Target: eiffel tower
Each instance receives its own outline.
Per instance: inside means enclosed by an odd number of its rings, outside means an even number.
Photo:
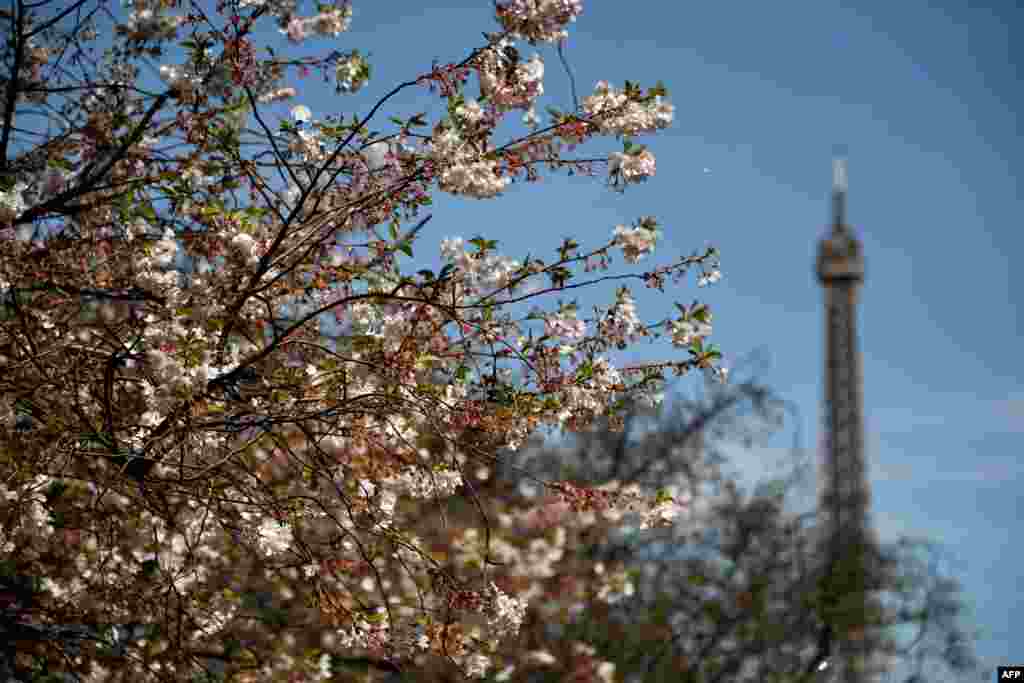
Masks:
[[[863,683],[868,680],[869,648],[865,624],[869,603],[868,580],[870,537],[868,514],[870,496],[864,456],[861,363],[857,330],[857,297],[864,275],[862,247],[845,221],[847,181],[845,159],[836,159],[833,164],[832,223],[830,234],[820,241],[817,262],[817,276],[825,291],[825,446],[821,502],[821,509],[824,514],[824,555],[828,569],[826,573],[826,593],[832,601],[826,615],[836,648],[833,659],[835,679],[846,683]]]

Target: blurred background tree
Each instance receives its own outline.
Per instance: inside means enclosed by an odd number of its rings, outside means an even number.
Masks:
[[[570,624],[535,623],[535,643],[546,641],[553,654],[579,640],[596,649],[596,657],[614,662],[616,678],[627,683],[660,682],[770,681],[780,683],[833,680],[832,633],[843,618],[858,618],[885,683],[918,683],[925,680],[988,680],[974,653],[973,636],[962,626],[967,610],[958,580],[950,574],[939,542],[905,538],[867,548],[873,569],[858,585],[851,585],[838,569],[821,562],[816,509],[794,512],[799,497],[806,503],[813,465],[795,437],[792,455],[779,471],[747,492],[725,472],[737,445],[757,456],[757,448],[782,427],[791,407],[771,390],[753,379],[724,385],[710,381],[691,397],[677,396],[668,410],[630,412],[620,432],[607,422],[561,446],[537,449],[531,471],[541,478],[560,476],[597,485],[613,479],[664,488],[690,499],[689,519],[681,524],[644,531],[632,529],[575,549],[610,566],[623,564],[633,583],[632,595],[610,605],[594,599]],[[868,590],[872,606],[865,615],[844,614],[843,601],[858,590]],[[539,670],[524,681],[560,680],[559,673]]]

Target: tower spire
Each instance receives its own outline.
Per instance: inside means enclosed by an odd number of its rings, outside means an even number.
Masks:
[[[833,213],[833,227],[834,231],[840,231],[845,230],[845,209],[847,186],[847,179],[846,162],[845,158],[838,157],[833,159],[833,180],[832,191]]]
[[[825,617],[836,636],[840,676],[843,683],[864,683],[868,676],[866,619],[869,603],[868,586],[869,534],[868,523],[869,489],[863,450],[862,386],[857,327],[857,298],[864,271],[861,245],[846,222],[847,172],[845,158],[833,160],[832,213],[831,232],[820,242],[817,261],[817,275],[825,294],[825,447],[822,483],[821,506],[825,518],[823,555],[826,559],[826,594],[832,602],[827,609]]]

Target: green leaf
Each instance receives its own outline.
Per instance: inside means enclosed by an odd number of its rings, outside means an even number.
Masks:
[[[445,264],[437,278],[439,280],[443,280],[451,275],[454,270],[455,270],[456,266],[451,263]]]
[[[405,254],[411,258],[413,257],[413,251],[411,245],[408,241],[403,241],[397,245],[397,249]]]
[[[242,646],[240,641],[232,637],[225,638],[224,644],[225,656],[229,658],[233,658],[240,654],[242,650]]]
[[[659,489],[656,494],[655,502],[659,504],[665,502],[669,501],[672,497],[669,492],[665,489]]]
[[[53,527],[58,528],[64,528],[66,524],[65,514],[60,511],[50,511],[50,522]]]
[[[68,489],[68,485],[62,481],[55,481],[50,484],[45,495],[47,502],[52,502],[62,496],[64,492]]]
[[[15,562],[9,559],[7,560],[0,560],[0,577],[8,579],[17,576],[16,566]]]
[[[572,279],[572,272],[568,269],[562,266],[552,267],[548,272],[548,275],[551,280],[554,287],[559,288],[563,286],[567,280]]]
[[[702,606],[702,611],[706,613],[716,623],[720,621],[723,613],[722,605],[716,600],[711,601],[707,602]]]
[[[588,380],[592,378],[594,373],[593,365],[588,360],[578,367],[577,376],[577,382],[580,382]]]

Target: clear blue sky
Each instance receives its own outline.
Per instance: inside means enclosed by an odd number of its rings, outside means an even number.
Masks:
[[[436,245],[443,236],[486,234],[515,256],[554,250],[561,236],[573,235],[590,245],[608,238],[614,226],[650,213],[660,219],[666,235],[658,260],[714,244],[722,252],[723,280],[705,291],[688,283],[658,304],[651,295],[638,298],[650,321],[669,315],[671,299],[707,298],[716,311],[714,339],[733,360],[759,348],[769,351],[773,365],[762,378],[801,409],[806,445],[819,443],[822,353],[822,296],[811,271],[815,248],[828,223],[832,149],[841,143],[849,152],[849,219],[863,239],[868,271],[861,308],[868,455],[873,483],[875,523],[884,539],[906,532],[939,540],[962,562],[965,587],[976,608],[975,623],[986,631],[979,650],[991,665],[1020,662],[1024,632],[1011,632],[1011,615],[1022,613],[1021,552],[1011,541],[1023,536],[1024,365],[1021,361],[1023,275],[1010,271],[1011,256],[1024,246],[1020,218],[1024,213],[1016,165],[1024,161],[1018,120],[1020,51],[1010,40],[1022,17],[1007,0],[984,9],[981,3],[867,0],[855,4],[829,0],[678,2],[660,0],[588,1],[566,47],[581,99],[598,80],[666,82],[677,111],[673,129],[649,139],[660,169],[655,179],[620,196],[603,189],[601,181],[548,175],[540,186],[516,186],[496,201],[440,199],[416,252],[436,261]],[[458,62],[495,26],[486,0],[356,0],[352,31],[339,37],[335,46],[373,52],[374,79],[358,97],[336,97],[313,77],[299,99],[319,117],[340,112],[366,114],[371,103],[394,85],[429,69],[432,58]],[[391,132],[385,115],[441,112],[442,101],[420,89],[397,98],[372,129]],[[571,108],[568,80],[552,48],[544,47],[546,103]],[[610,289],[599,298],[580,296],[583,304],[610,301]],[[613,145],[600,142],[586,149],[608,151]],[[636,358],[656,357],[644,348]]]

